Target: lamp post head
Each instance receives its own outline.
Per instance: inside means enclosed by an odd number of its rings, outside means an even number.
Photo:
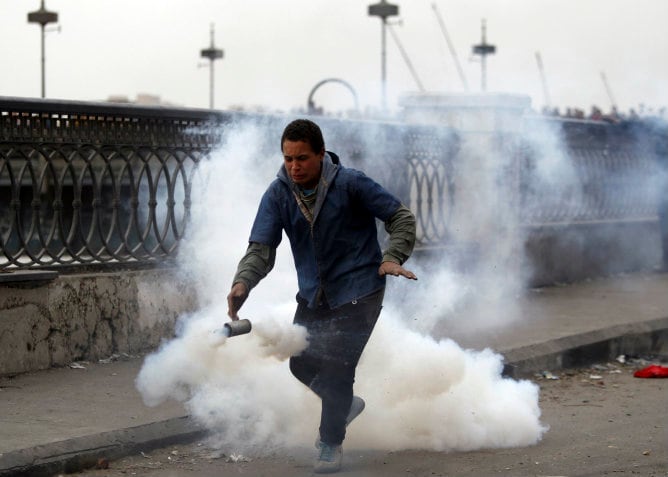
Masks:
[[[488,44],[486,40],[486,24],[485,20],[482,20],[482,25],[481,29],[482,33],[481,38],[482,38],[481,43],[477,45],[473,45],[473,54],[484,56],[491,54],[496,54],[496,45]]]
[[[376,4],[369,5],[368,10],[368,14],[371,16],[378,16],[384,21],[391,16],[397,16],[399,13],[399,7],[393,4],[387,3],[386,0],[382,0]]]
[[[52,12],[45,9],[43,0],[40,9],[33,12],[28,13],[27,18],[29,23],[38,23],[43,27],[49,23],[56,23],[58,20],[58,15],[56,12]]]
[[[214,60],[223,58],[223,50],[221,49],[212,48],[208,48],[206,49],[202,49],[201,52],[201,57],[206,58],[212,61]]]
[[[208,59],[213,62],[214,60],[223,58],[223,50],[215,47],[214,40],[214,26],[212,23],[210,31],[210,47],[205,49],[201,49],[201,57]]]

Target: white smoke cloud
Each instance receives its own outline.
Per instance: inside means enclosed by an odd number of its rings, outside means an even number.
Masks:
[[[254,290],[239,315],[253,322],[251,334],[230,338],[212,332],[226,322],[226,298],[238,261],[242,255],[260,197],[281,163],[279,152],[268,154],[262,148],[267,131],[260,126],[244,125],[229,131],[220,149],[200,167],[198,187],[194,187],[192,229],[182,251],[183,263],[199,287],[203,309],[181,320],[177,337],[147,358],[136,382],[147,405],[155,405],[166,399],[180,399],[194,418],[216,433],[212,443],[225,452],[264,455],[280,447],[311,445],[317,433],[320,410],[319,400],[291,375],[285,360],[305,347],[307,339],[302,328],[291,325],[297,287],[293,262],[286,242],[279,247],[275,270]],[[465,299],[471,299],[474,283],[461,284],[455,271],[421,272],[418,282],[394,280],[387,293],[405,297],[401,300],[388,300],[357,370],[355,393],[366,399],[367,409],[349,429],[346,446],[395,450],[403,449],[466,450],[489,447],[521,446],[535,444],[547,429],[540,422],[537,385],[501,377],[502,357],[489,350],[479,351],[465,350],[449,339],[437,340],[426,334]]]
[[[367,414],[360,417],[367,423],[351,432],[350,442],[361,446],[395,450],[406,449],[428,449],[440,451],[477,449],[487,447],[527,446],[536,443],[546,429],[539,423],[538,388],[528,381],[517,381],[501,377],[502,357],[488,349],[481,351],[464,350],[451,339],[437,340],[407,328],[395,315],[395,309],[383,313],[380,324],[375,331],[357,374],[360,383],[359,390],[370,402]]]

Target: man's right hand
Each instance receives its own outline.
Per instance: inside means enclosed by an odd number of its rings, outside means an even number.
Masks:
[[[238,312],[249,295],[249,291],[244,283],[238,282],[233,285],[231,290],[227,297],[228,307],[228,315],[231,319],[235,321],[239,319]]]

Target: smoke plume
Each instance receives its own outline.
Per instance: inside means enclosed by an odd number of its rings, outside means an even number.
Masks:
[[[167,399],[179,399],[194,418],[215,433],[212,442],[224,452],[264,455],[280,447],[311,446],[319,428],[320,404],[317,398],[290,374],[286,359],[306,347],[305,329],[291,325],[298,283],[286,238],[278,250],[275,269],[251,293],[239,316],[253,321],[251,334],[228,338],[217,332],[227,320],[226,298],[238,261],[243,254],[261,195],[282,163],[278,149],[280,133],[273,130],[275,151],[266,152],[266,127],[246,124],[228,128],[220,148],[200,166],[193,189],[193,214],[190,232],[181,251],[184,270],[198,286],[202,309],[180,320],[177,336],[147,358],[136,382],[147,405],[156,405]],[[528,381],[502,378],[502,357],[491,350],[476,351],[464,349],[451,339],[437,339],[428,334],[443,318],[462,308],[462,301],[473,301],[480,284],[447,267],[435,267],[431,270],[418,270],[419,282],[389,278],[388,299],[356,373],[355,393],[365,399],[368,408],[348,430],[345,446],[391,450],[424,449],[443,451],[530,445],[539,441],[546,429],[541,423],[537,386]],[[337,151],[337,144],[327,142],[328,149]],[[351,164],[342,154],[343,165]]]

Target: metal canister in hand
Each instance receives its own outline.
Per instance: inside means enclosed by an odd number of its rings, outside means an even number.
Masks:
[[[224,324],[224,330],[227,337],[232,337],[248,333],[251,331],[252,327],[250,320],[246,319],[241,319],[239,320],[235,320]]]

